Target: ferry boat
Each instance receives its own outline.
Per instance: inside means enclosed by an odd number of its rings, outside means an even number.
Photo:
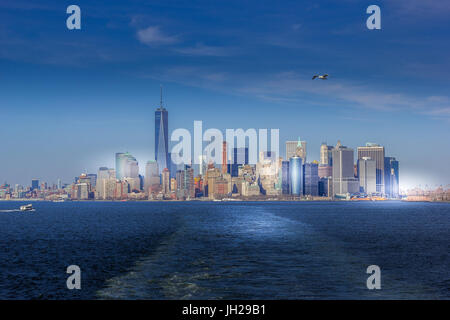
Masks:
[[[33,209],[32,204],[30,204],[26,205],[20,206],[20,211],[30,211],[34,210],[34,207]]]

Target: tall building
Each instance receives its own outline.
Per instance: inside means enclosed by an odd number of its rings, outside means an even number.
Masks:
[[[363,157],[360,159],[358,159],[358,174],[359,180],[360,190],[369,195],[376,193],[376,161],[368,157]]]
[[[129,186],[127,181],[123,180],[123,181],[116,180],[114,192],[113,199],[126,199],[128,195]]]
[[[115,156],[115,161],[116,179],[118,179],[119,180],[126,176],[124,174],[126,159],[125,153],[116,153]]]
[[[137,160],[133,157],[129,159],[126,173],[127,175],[127,177],[134,178],[134,179],[139,178],[139,168]]]
[[[116,175],[115,171],[116,170],[105,167],[100,167],[98,171],[97,178],[97,180],[106,179],[115,179]]]
[[[158,165],[156,161],[155,160],[151,160],[147,162],[145,170],[144,185],[144,190],[146,193],[150,193],[154,192],[159,188],[161,180],[159,173]]]
[[[385,193],[388,197],[395,198],[399,198],[399,163],[395,157],[385,157],[384,170],[385,170],[384,174],[385,178]]]
[[[227,172],[227,153],[227,142],[225,141],[223,141],[222,152],[222,174],[226,174]]]
[[[327,197],[331,197],[333,195],[332,186],[332,177],[330,176],[326,177],[324,177],[319,179],[319,196]]]
[[[168,153],[168,159],[169,163],[167,168],[169,169],[170,174],[170,178],[176,178],[176,172],[178,169],[178,165],[174,163],[174,161],[172,159],[172,153]]]
[[[76,184],[76,194],[73,196],[78,200],[85,200],[89,199],[89,192],[90,188],[88,183],[80,183]]]
[[[261,151],[259,156],[259,160],[256,166],[256,177],[258,177],[258,183],[261,189],[261,193],[264,195],[271,195],[275,196],[281,193],[281,185],[278,189],[279,176],[279,172],[278,159],[276,159],[276,153],[272,151]]]
[[[306,163],[307,158],[306,141],[301,141],[300,136],[298,139],[295,155],[301,158],[302,158],[302,163]]]
[[[185,171],[183,170],[177,170],[176,175],[177,187],[177,191],[186,189],[185,188]]]
[[[113,199],[114,197],[116,185],[116,174],[114,169],[110,169],[106,167],[100,167],[98,171],[97,177],[96,188],[96,192],[95,197],[99,199]]]
[[[74,191],[73,189],[72,195],[74,199],[82,200],[86,200],[94,197],[93,193],[91,193],[92,190],[91,179],[86,173],[82,173],[79,177],[77,181],[79,182],[74,185]]]
[[[39,189],[39,180],[37,179],[32,179],[31,184],[31,188],[32,190],[36,190]]]
[[[90,180],[90,182],[91,186],[95,188],[97,180],[97,174],[87,174],[87,176]]]
[[[177,190],[177,183],[175,178],[170,178],[170,187],[169,189],[174,191]],[[164,178],[163,180],[163,188],[164,186]],[[163,172],[163,178],[164,176],[164,170]]]
[[[301,141],[300,137],[297,141],[286,141],[286,160],[288,160],[292,157],[297,156],[301,157],[304,164],[306,161],[306,145],[307,145],[306,141]]]
[[[304,195],[317,196],[319,195],[319,184],[318,167],[318,163],[305,163],[303,166],[303,191]]]
[[[366,143],[366,147],[358,147],[357,150],[358,155],[358,159],[365,157],[369,157],[376,161],[376,192],[384,194],[385,192],[384,176],[385,174],[384,165],[385,151],[384,147],[377,144],[371,143]]]
[[[208,168],[206,175],[206,180],[207,186],[205,189],[207,190],[207,194],[210,199],[214,199],[215,197],[216,185],[215,187],[216,181],[220,178],[221,174],[221,173],[218,168],[214,168],[214,166]]]
[[[295,156],[290,158],[289,163],[290,185],[290,194],[299,196],[303,194],[303,177],[302,158],[297,156]]]
[[[116,153],[116,179],[120,180],[127,177],[130,178],[138,178],[139,174],[139,170],[138,163],[135,157],[133,157],[130,153],[126,152],[128,153]]]
[[[320,148],[320,164],[324,166],[332,166],[332,152],[333,146],[329,146],[325,143],[322,143],[321,147]]]
[[[184,174],[184,184],[186,192],[186,196],[193,198],[195,197],[195,191],[194,174],[194,170],[191,166],[187,165],[185,165]]]
[[[354,176],[354,153],[353,149],[342,146],[339,141],[337,145],[332,151],[332,157],[333,165],[332,169],[333,189],[333,195],[341,195],[349,193],[351,194],[359,191],[359,185],[358,181]]]
[[[206,174],[207,168],[206,155],[200,155],[199,158],[199,171],[198,169],[199,175],[204,176]]]
[[[289,165],[289,161],[282,161],[282,194],[289,194],[290,192],[290,180]]]
[[[238,147],[240,148],[235,147],[233,150],[232,158],[232,162],[228,167],[229,173],[230,173],[232,177],[237,177],[239,174],[239,166],[245,165],[249,163],[249,148],[247,147]]]
[[[164,195],[170,194],[171,186],[170,171],[166,168],[164,168],[162,174],[161,181],[162,179],[162,191]],[[173,190],[175,189],[174,187]],[[174,184],[176,184],[175,182]]]
[[[159,173],[161,174],[164,169],[169,167],[168,137],[168,111],[163,107],[162,92],[162,86],[161,88],[161,93],[160,106],[156,109],[155,114],[155,159],[158,163]]]
[[[135,178],[127,177],[122,180],[126,182],[127,182],[128,188],[127,193],[131,193],[132,192],[136,193],[140,191],[141,189],[141,180],[139,177]]]

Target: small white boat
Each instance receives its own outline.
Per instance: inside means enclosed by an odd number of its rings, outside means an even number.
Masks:
[[[30,204],[26,205],[20,206],[20,211],[30,211],[34,210],[34,207],[33,209],[32,204]]]

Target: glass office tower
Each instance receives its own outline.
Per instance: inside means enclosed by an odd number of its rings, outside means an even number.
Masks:
[[[305,163],[303,166],[303,179],[304,185],[303,192],[304,190],[304,195],[317,196],[319,195],[319,189],[318,185],[319,181],[318,170],[318,164],[316,163]]]
[[[289,165],[289,161],[282,161],[282,194],[289,194],[290,192],[290,182]]]
[[[388,197],[395,198],[399,198],[399,163],[395,157],[385,157],[384,163],[385,187],[385,193]]]
[[[160,106],[155,112],[155,159],[158,164],[159,173],[161,174],[164,168],[169,168],[168,143],[168,111],[163,107],[161,102]]]
[[[303,175],[302,162],[302,158],[295,156],[296,157],[291,157],[289,163],[290,185],[290,194],[295,195],[299,196],[303,194]]]

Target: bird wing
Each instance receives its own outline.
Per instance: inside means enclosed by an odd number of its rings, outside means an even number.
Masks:
[[[324,78],[328,77],[328,74],[324,74],[323,76]]]
[[[315,75],[312,77],[312,81],[313,80],[319,76]]]

